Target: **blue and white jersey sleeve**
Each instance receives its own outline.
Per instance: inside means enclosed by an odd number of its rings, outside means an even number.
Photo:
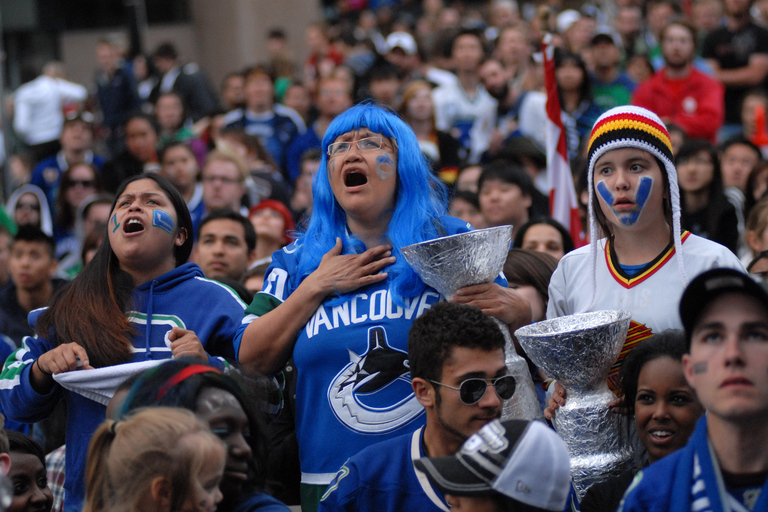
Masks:
[[[49,415],[59,398],[60,386],[55,386],[48,394],[39,394],[32,387],[30,380],[30,372],[34,363],[38,357],[54,347],[49,341],[36,337],[25,337],[20,348],[11,354],[6,361],[0,376],[0,401],[4,412],[9,419],[20,422],[31,423],[44,419]]]
[[[271,311],[284,302],[286,298],[292,294],[299,285],[297,253],[300,247],[297,242],[293,243],[274,253],[272,261],[265,274],[263,290],[256,294],[252,302],[245,310],[244,316],[234,338],[234,346],[235,354],[239,354],[243,335],[250,322]]]

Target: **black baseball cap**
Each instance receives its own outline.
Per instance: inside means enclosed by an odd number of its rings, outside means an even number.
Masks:
[[[705,272],[697,276],[688,286],[682,296],[679,307],[681,320],[685,331],[687,344],[690,349],[692,333],[705,307],[715,299],[727,293],[740,293],[754,298],[768,310],[768,293],[763,285],[758,283],[745,273],[731,268],[717,268]]]

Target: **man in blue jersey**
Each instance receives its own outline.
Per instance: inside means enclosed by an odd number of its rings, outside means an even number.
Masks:
[[[450,510],[442,494],[431,485],[425,474],[414,468],[413,461],[425,456],[440,457],[453,455],[460,449],[465,440],[490,421],[500,417],[504,400],[511,398],[515,390],[515,380],[505,367],[504,338],[497,324],[476,307],[441,301],[415,320],[409,332],[407,364],[410,368],[412,384],[415,395],[426,412],[426,425],[412,433],[370,446],[348,460],[337,473],[320,502],[319,511],[367,511],[388,512],[415,510],[425,512]]]
[[[625,495],[619,510],[628,511],[730,511],[747,512],[768,510],[768,292],[748,276],[732,269],[713,269],[702,274],[692,281],[682,296],[679,312],[685,329],[689,350],[682,360],[685,376],[707,412],[699,421],[688,443],[685,447],[653,464],[638,474]]]
[[[280,167],[286,179],[290,178],[287,167],[288,148],[297,136],[304,133],[306,128],[304,122],[298,114],[291,108],[275,103],[274,76],[264,66],[256,66],[246,70],[243,74],[244,78],[244,93],[245,107],[228,112],[223,120],[224,127],[234,126],[244,128],[246,133],[258,136],[262,144]]]

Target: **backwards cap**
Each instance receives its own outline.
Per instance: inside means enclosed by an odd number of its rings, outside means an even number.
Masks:
[[[556,511],[562,511],[568,499],[571,479],[569,454],[565,442],[551,429],[541,421],[509,420],[504,422],[493,420],[471,436],[454,456],[416,459],[413,463],[418,470],[425,473],[430,482],[442,492],[460,496],[486,496],[498,493],[524,504],[541,509]]]
[[[595,207],[594,180],[595,163],[605,153],[612,150],[626,148],[636,148],[649,152],[661,162],[667,177],[672,213],[672,234],[680,273],[684,284],[688,281],[683,264],[682,255],[680,215],[681,215],[679,190],[672,146],[669,134],[665,125],[656,114],[642,107],[626,105],[610,109],[598,118],[591,132],[588,147],[588,162],[589,222],[593,277],[590,304],[594,301],[596,285],[595,278],[598,243],[598,226],[594,211]]]

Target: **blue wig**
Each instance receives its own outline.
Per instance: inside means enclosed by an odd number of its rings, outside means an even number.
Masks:
[[[366,250],[362,242],[347,232],[346,215],[333,194],[327,172],[327,146],[344,133],[364,128],[394,140],[397,144],[397,179],[395,207],[386,234],[392,246],[392,253],[397,261],[386,270],[395,302],[402,305],[403,299],[417,296],[425,289],[425,285],[403,257],[399,248],[436,237],[432,219],[446,214],[447,195],[444,185],[433,175],[420,150],[417,139],[411,128],[394,112],[383,106],[370,102],[365,102],[349,109],[334,119],[323,138],[320,170],[313,180],[313,212],[306,232],[299,236],[298,244],[303,244],[298,269],[302,280],[317,268],[323,255],[335,245],[337,236],[343,240],[343,254],[361,253]]]

